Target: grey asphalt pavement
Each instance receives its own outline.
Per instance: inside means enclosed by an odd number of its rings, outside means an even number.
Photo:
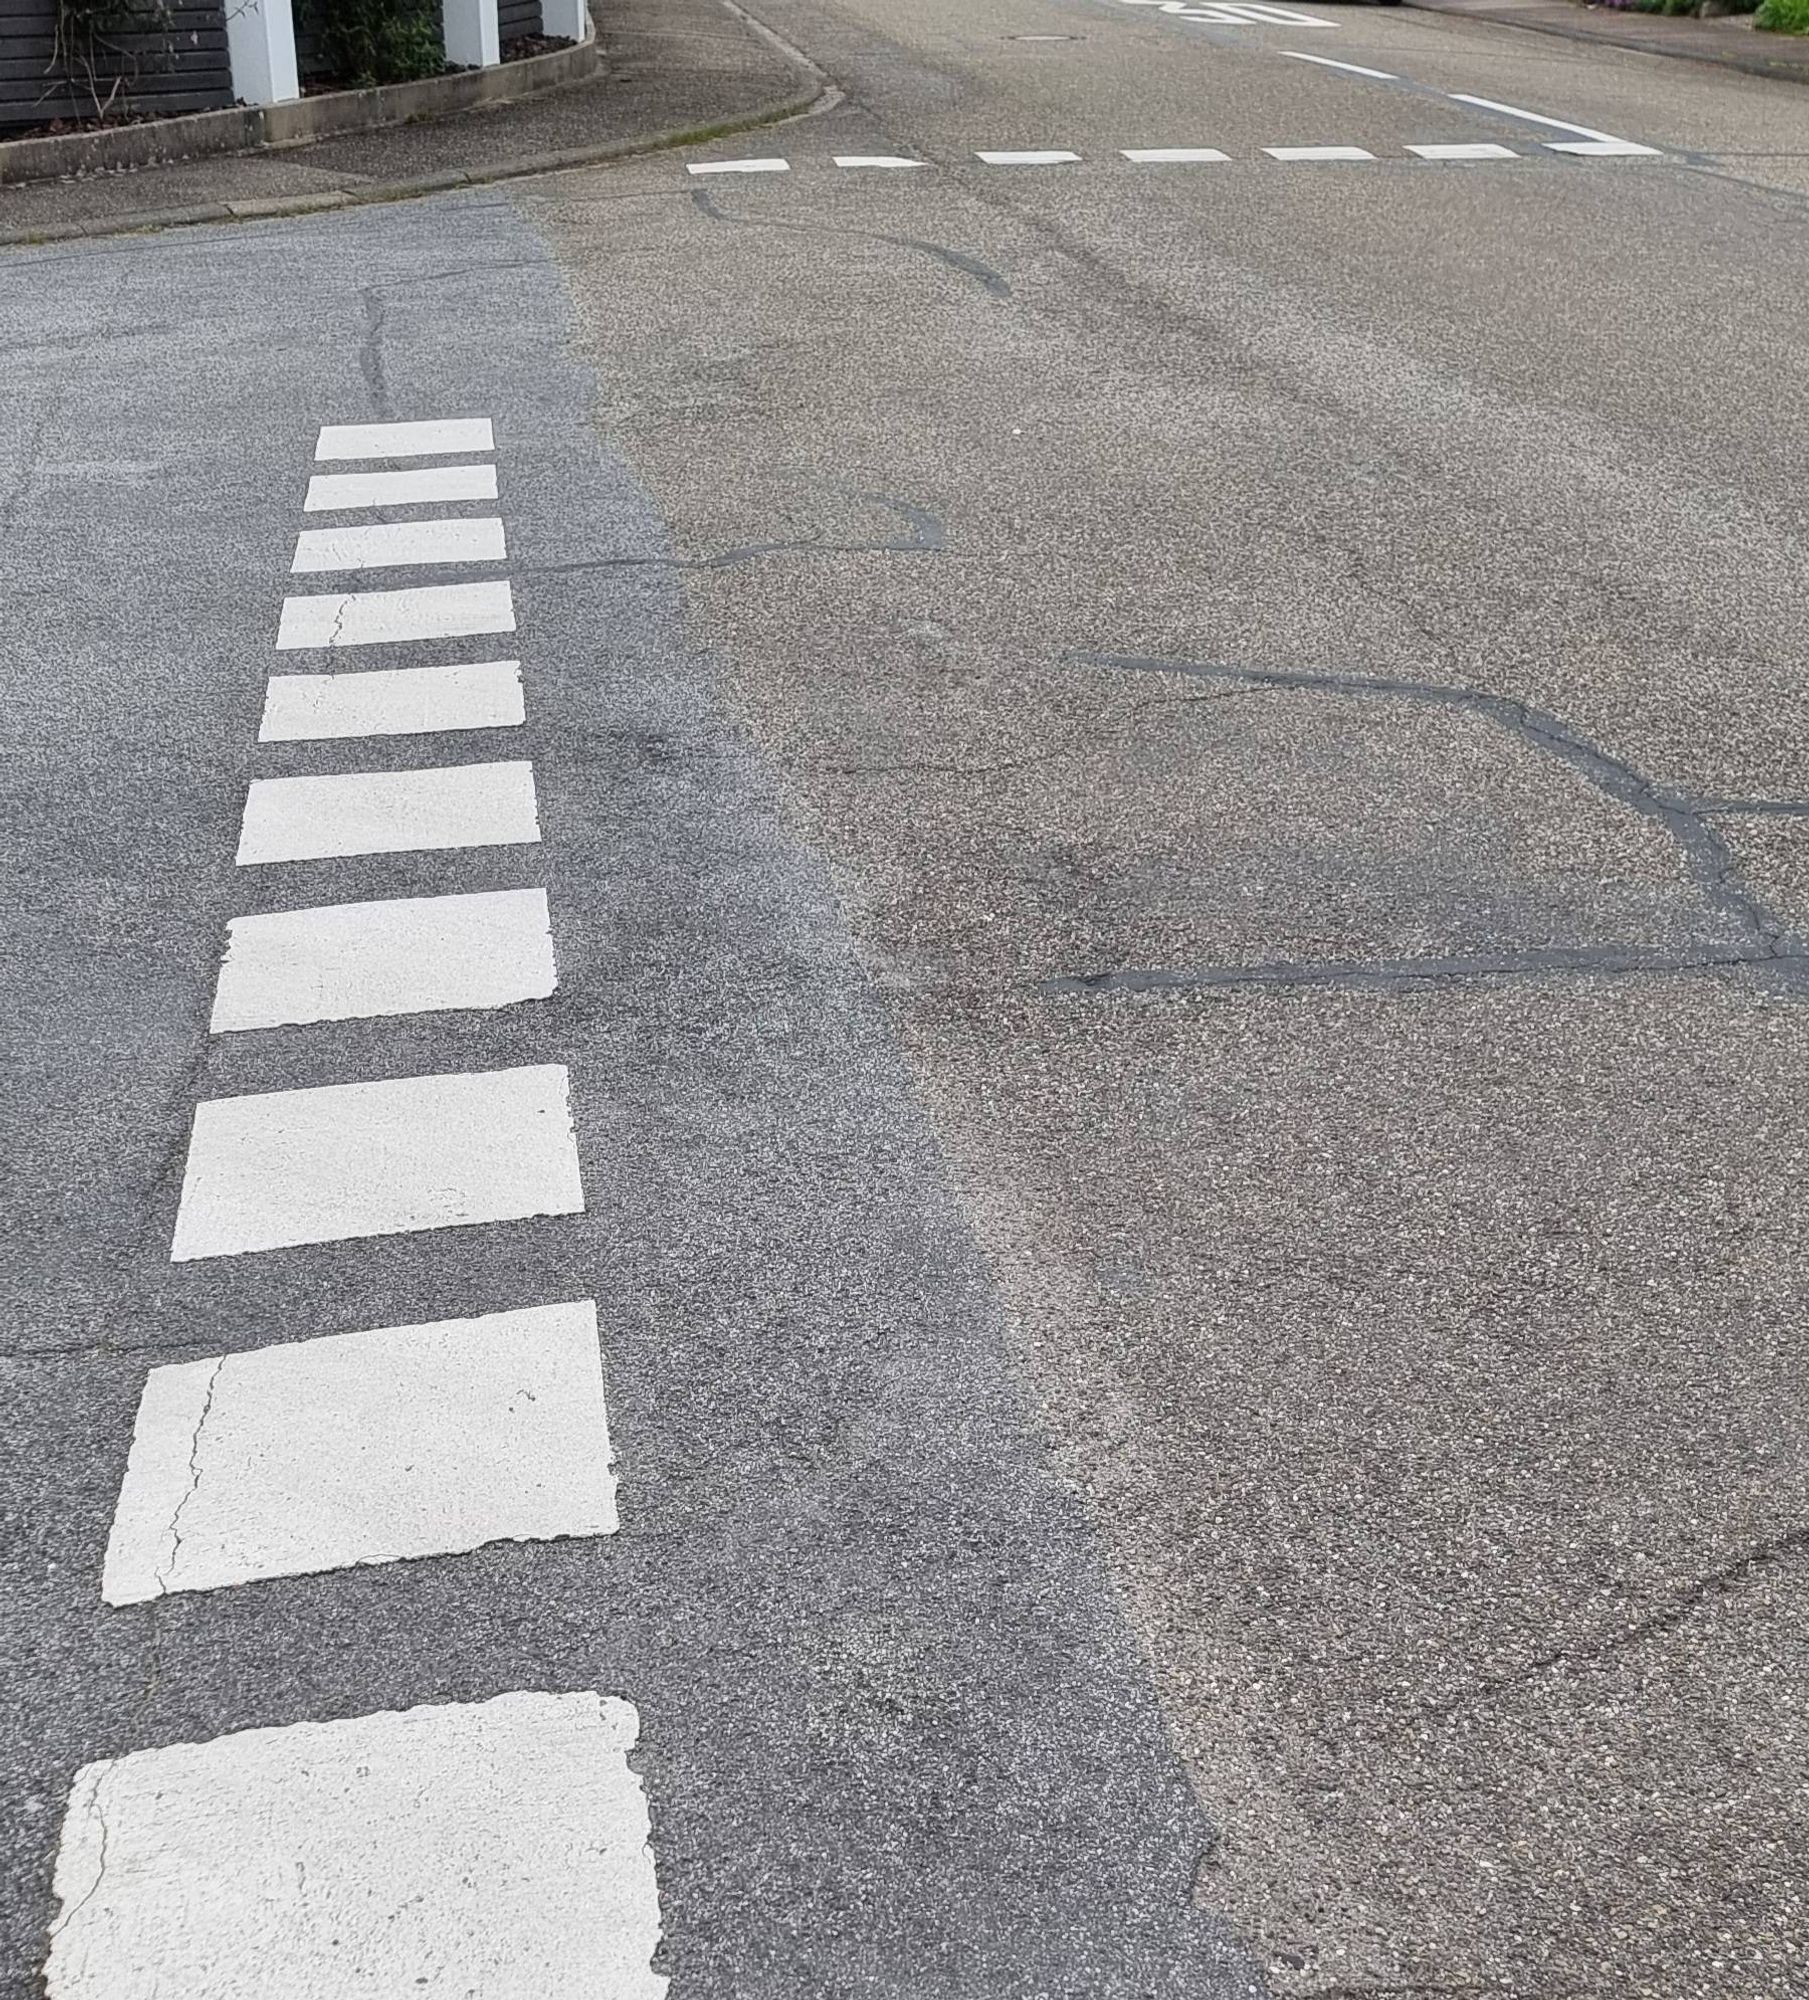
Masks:
[[[693,150],[394,207],[0,257],[12,911],[6,1645],[21,1698],[8,1748],[7,1991],[34,1992],[62,1799],[79,1762],[246,1728],[536,1687],[596,1688],[637,1702],[673,1996],[1498,1995],[1510,2000],[1783,2000],[1802,1991],[1809,1931],[1804,1178],[1809,1169],[1809,486],[1809,95],[1791,85],[1525,36],[1452,15],[1300,5],[1323,26],[1173,15],[1120,0],[765,0],[757,10],[843,93],[823,114]],[[554,1000],[505,1011],[206,1036],[223,923],[249,905],[231,850],[248,777],[471,760],[470,738],[256,748],[256,718],[317,424],[491,412],[547,847],[275,868],[258,907],[546,881],[561,961]],[[623,1531],[104,1608],[95,1582],[146,1363],[584,1293],[600,1300]],[[166,1253],[194,1102],[315,1081],[554,1061],[572,1065],[587,1214],[170,1266]],[[1372,158],[1288,162],[1268,147],[1355,147]],[[982,165],[995,149],[1073,152],[1060,164]],[[1125,151],[1182,146],[1227,159],[1140,164]],[[787,171],[692,175],[757,155]]]

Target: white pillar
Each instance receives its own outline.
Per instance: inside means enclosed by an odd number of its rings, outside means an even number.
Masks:
[[[450,63],[467,67],[497,66],[501,59],[497,0],[442,0],[443,34],[446,60]]]
[[[300,97],[291,0],[227,0],[226,19],[231,79],[235,98],[249,106],[295,102]]]
[[[590,29],[586,0],[541,0],[542,33],[550,37],[561,37],[576,41],[587,39]]]

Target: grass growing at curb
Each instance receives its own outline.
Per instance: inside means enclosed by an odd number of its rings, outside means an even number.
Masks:
[[[1764,0],[1755,16],[1755,27],[1789,34],[1809,35],[1809,0]]]

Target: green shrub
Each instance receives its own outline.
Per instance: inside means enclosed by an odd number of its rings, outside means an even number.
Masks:
[[[353,89],[407,81],[442,73],[446,68],[439,6],[432,0],[305,0],[301,22],[332,79]]]
[[[1783,33],[1809,34],[1809,0],[1764,0],[1755,16],[1755,27]]]

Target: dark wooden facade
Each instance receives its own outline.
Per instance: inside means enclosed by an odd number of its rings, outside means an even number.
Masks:
[[[98,38],[91,79],[56,62],[56,0],[0,0],[0,132],[17,131],[56,119],[93,117],[98,97],[110,101],[113,116],[131,110],[161,114],[218,109],[233,103],[223,0],[171,0],[161,13],[122,11]]]

